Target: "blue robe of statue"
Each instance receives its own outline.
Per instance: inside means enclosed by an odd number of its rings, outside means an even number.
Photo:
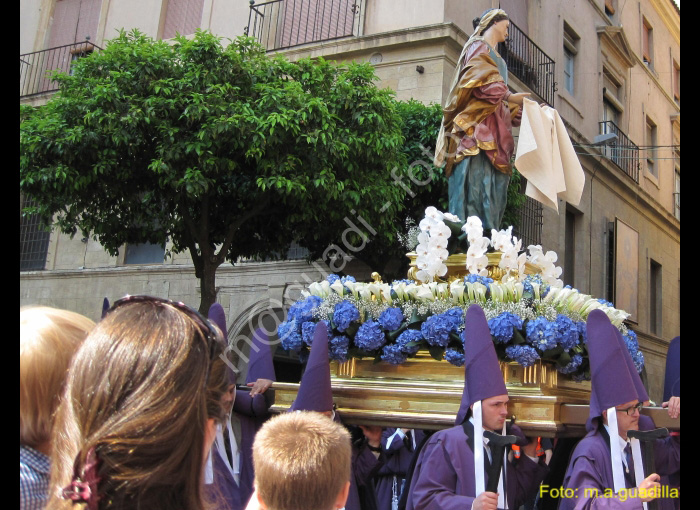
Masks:
[[[406,510],[459,510],[470,509],[475,498],[474,455],[462,425],[437,432],[431,437],[420,452],[411,484]],[[526,501],[534,496],[548,471],[547,466],[542,462],[534,462],[524,455],[519,459],[508,463],[506,470],[506,495],[509,508],[516,509]],[[524,437],[519,427],[514,426],[507,433]]]

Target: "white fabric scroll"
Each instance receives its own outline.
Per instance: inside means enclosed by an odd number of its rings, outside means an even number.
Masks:
[[[585,182],[585,176],[562,120],[557,111],[549,106],[540,107],[536,102],[525,98],[516,154],[515,165],[518,170],[527,180],[526,195],[540,202],[544,205],[558,212],[558,198],[574,205],[579,204]]]
[[[626,489],[626,485],[622,468],[622,462],[621,451],[618,438],[618,427],[615,407],[611,407],[607,411],[607,413],[610,441],[611,463],[613,476],[614,492],[618,493],[624,489]]]

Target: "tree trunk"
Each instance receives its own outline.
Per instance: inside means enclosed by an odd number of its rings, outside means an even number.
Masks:
[[[201,298],[199,311],[202,315],[206,316],[212,304],[216,302],[217,289],[216,288],[216,272],[220,264],[211,260],[206,257],[202,257],[202,273],[200,279]]]

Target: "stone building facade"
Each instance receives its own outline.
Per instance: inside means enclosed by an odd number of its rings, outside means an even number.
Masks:
[[[629,325],[637,332],[645,355],[652,399],[660,400],[666,349],[670,339],[680,334],[680,11],[671,0],[508,0],[499,3],[511,16],[512,25],[508,47],[511,89],[532,92],[535,99],[555,106],[564,120],[587,177],[580,204],[559,203],[559,212],[534,207],[528,219],[531,238],[559,254],[565,282],[584,292],[607,299],[634,314]],[[187,35],[200,27],[229,38],[245,33],[256,37],[272,52],[281,52],[293,59],[309,56],[344,61],[370,61],[375,67],[381,87],[393,88],[398,99],[415,98],[425,103],[444,102],[460,50],[472,30],[472,19],[500,2],[489,0],[354,0],[281,0],[251,4],[244,0],[31,0],[20,4],[21,100],[41,105],[52,92],[22,88],[22,69],[29,56],[67,45],[84,52],[86,43],[100,47],[121,28],[136,28],[155,38],[171,38],[176,31]],[[22,224],[21,220],[20,305],[38,303],[68,308],[97,319],[102,298],[116,299],[126,293],[149,293],[197,305],[200,295],[191,262],[185,253],[163,261],[147,247],[120,250],[120,257],[111,257],[93,240],[73,238],[53,231],[36,250],[45,254],[45,261],[22,271]],[[218,296],[228,313],[230,340],[248,335],[251,328],[263,324],[271,331],[303,284],[320,279],[327,268],[292,259],[284,262],[252,262],[222,266],[217,273]],[[354,267],[351,271],[368,278],[369,268]]]

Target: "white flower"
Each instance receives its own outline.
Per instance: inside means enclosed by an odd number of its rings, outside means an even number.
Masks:
[[[429,218],[436,221],[442,221],[444,217],[444,214],[439,211],[434,207],[430,206],[426,208],[425,213],[426,218]]]
[[[479,217],[477,216],[471,216],[469,217],[468,217],[466,222],[464,226],[463,225],[463,230],[480,229],[481,229],[483,234],[483,226],[481,221]]]
[[[426,244],[428,243],[430,239],[430,235],[426,232],[422,232],[417,236],[417,240],[419,244]]]
[[[460,222],[460,221],[459,217],[455,215],[448,212],[444,212],[446,213],[443,213],[445,219],[452,222]]]
[[[418,299],[428,301],[434,301],[435,297],[432,291],[428,287],[424,285],[417,289],[415,297]]]
[[[336,280],[333,284],[330,285],[330,289],[331,289],[338,295],[343,297],[344,289],[343,283],[340,280]]]
[[[424,232],[431,232],[431,231],[438,223],[438,222],[430,218],[425,217],[427,218],[422,219],[419,224],[419,228]]]

